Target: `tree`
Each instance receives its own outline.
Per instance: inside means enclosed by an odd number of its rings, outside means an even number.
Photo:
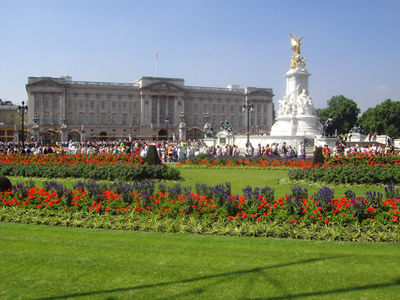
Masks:
[[[393,101],[390,99],[388,99],[383,102],[374,108],[370,108],[365,112],[362,115],[358,120],[358,124],[359,122],[367,133],[371,132],[373,133],[375,132],[393,137],[400,137],[400,101]]]
[[[323,123],[331,116],[335,118],[333,126],[337,130],[339,134],[348,133],[353,127],[356,124],[360,109],[355,101],[351,99],[347,98],[342,95],[334,96],[327,102],[328,107],[324,109],[317,109],[316,113]]]

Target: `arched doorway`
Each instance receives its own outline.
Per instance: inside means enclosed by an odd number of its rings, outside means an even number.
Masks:
[[[159,129],[158,135],[158,139],[163,140],[167,140],[167,131],[165,129],[161,129],[160,131]]]
[[[186,132],[186,138],[188,139],[192,139],[196,140],[201,139],[204,137],[204,133],[203,130],[197,127],[194,127],[190,129]]]
[[[100,131],[99,137],[100,135],[99,139],[102,140],[107,140],[107,133],[103,131],[101,133]]]

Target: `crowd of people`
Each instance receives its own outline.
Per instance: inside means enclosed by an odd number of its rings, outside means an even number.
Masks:
[[[284,141],[282,144],[274,143],[264,145],[258,144],[255,148],[250,142],[245,149],[240,149],[237,145],[213,146],[208,146],[200,140],[174,141],[164,141],[166,140],[152,141],[148,140],[118,141],[99,140],[95,141],[80,142],[72,141],[48,145],[37,142],[27,142],[23,145],[20,143],[6,142],[0,142],[0,153],[6,154],[15,153],[19,153],[31,155],[58,153],[80,154],[84,155],[99,154],[107,154],[132,153],[144,157],[147,155],[149,145],[155,145],[161,161],[165,163],[170,162],[175,162],[192,158],[202,153],[217,157],[229,156],[230,157],[252,157],[254,156],[274,158],[297,158],[304,159],[306,155],[305,148],[301,141],[296,147],[288,145]],[[394,149],[393,142],[389,139],[386,146],[379,143],[372,142],[367,144],[352,144],[340,138],[332,150],[326,144],[323,148],[325,155],[349,155],[355,153],[371,153],[375,155],[393,153]]]
[[[378,143],[374,143],[366,145],[352,144],[351,145],[340,142],[333,149],[332,154],[335,155],[342,155],[347,156],[356,153],[370,154],[376,155],[380,154],[381,155],[387,154],[394,153],[395,151],[393,144],[389,142],[384,145]],[[330,152],[330,150],[325,150],[324,148],[324,152]]]

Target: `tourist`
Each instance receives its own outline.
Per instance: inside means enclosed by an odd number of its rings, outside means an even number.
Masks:
[[[299,143],[299,144],[297,153],[299,158],[301,159],[305,159],[305,149],[302,142]]]

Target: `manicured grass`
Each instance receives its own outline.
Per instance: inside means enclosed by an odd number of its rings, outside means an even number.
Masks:
[[[400,292],[400,244],[329,242],[281,239],[213,236],[117,231],[0,223],[0,265],[2,277],[0,284],[0,299],[7,299],[397,299]]]
[[[232,185],[232,193],[242,195],[242,189],[249,185],[253,187],[258,187],[263,188],[267,185],[274,189],[275,189],[275,197],[279,198],[291,193],[291,187],[298,185],[309,190],[309,196],[318,191],[324,185],[318,186],[314,186],[301,183],[282,183],[281,181],[287,178],[288,169],[252,169],[230,168],[192,168],[182,168],[176,167],[181,171],[181,175],[185,180],[180,184],[183,186],[191,186],[193,191],[196,183],[202,183],[214,186],[214,185],[227,182],[229,181]],[[379,192],[384,193],[384,187],[371,185],[369,186],[335,186],[331,188],[335,191],[335,197],[342,197],[346,191],[350,189],[355,192],[357,196],[363,196],[366,191],[373,190]]]
[[[218,184],[223,184],[226,182],[230,182],[232,186],[232,193],[242,195],[242,189],[248,186],[264,188],[267,185],[275,190],[275,197],[279,198],[291,193],[291,187],[298,185],[309,190],[309,196],[318,191],[324,185],[318,186],[299,183],[285,183],[284,181],[287,177],[288,169],[253,169],[231,168],[183,168],[176,166],[181,172],[182,181],[164,182],[168,186],[172,186],[179,182],[182,187],[191,187],[193,192],[195,191],[195,184],[198,183],[206,184],[210,186],[214,186]],[[364,192],[372,190],[378,192],[384,193],[384,187],[371,185],[369,186],[336,186],[332,187],[335,192],[335,197],[342,197],[346,191],[350,189],[354,191],[357,196],[364,196]],[[78,179],[54,179],[32,178],[37,186],[41,187],[43,181],[55,181],[63,184],[70,188],[76,183]],[[30,178],[14,177],[9,177],[13,185],[19,182],[25,182]],[[86,181],[82,177],[81,181]],[[170,164],[169,166],[174,166]]]

